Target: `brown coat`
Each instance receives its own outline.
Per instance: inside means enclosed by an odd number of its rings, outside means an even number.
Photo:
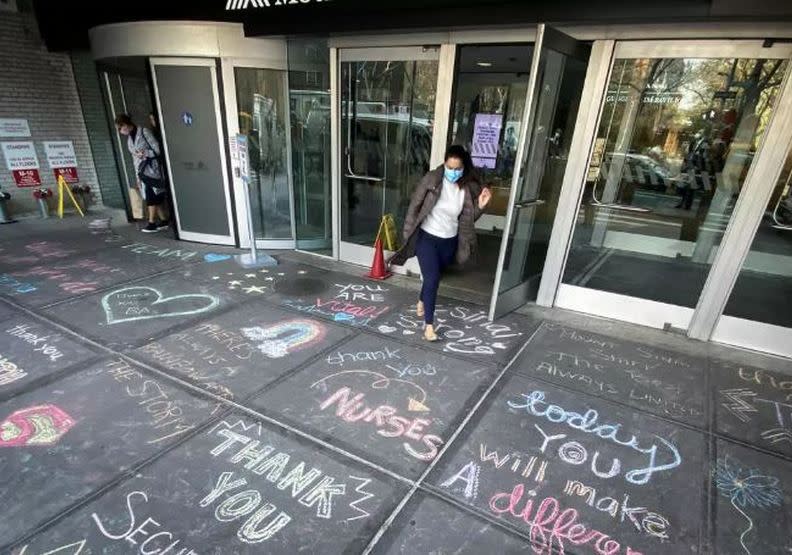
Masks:
[[[389,264],[402,265],[410,258],[415,256],[415,246],[419,230],[422,223],[432,210],[439,199],[444,175],[444,165],[428,172],[421,180],[413,193],[405,218],[403,229],[404,246],[390,258]],[[475,252],[476,244],[475,222],[483,212],[478,206],[478,197],[483,187],[476,172],[472,171],[467,175],[461,178],[458,184],[466,191],[462,211],[459,217],[458,240],[456,255],[456,262],[461,265],[468,261]]]

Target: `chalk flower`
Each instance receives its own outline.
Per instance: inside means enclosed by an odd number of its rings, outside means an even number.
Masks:
[[[754,527],[753,519],[745,510],[750,508],[767,509],[781,505],[783,501],[783,494],[779,486],[779,478],[762,474],[757,469],[743,468],[726,457],[717,461],[713,479],[720,494],[729,499],[734,509],[746,519],[748,526],[740,535],[740,543],[746,554],[751,553],[745,542],[747,536]]]
[[[755,469],[744,469],[725,458],[717,462],[714,479],[716,486],[720,493],[743,508],[753,507],[765,509],[781,505],[783,500],[783,495],[779,487],[779,479],[775,477],[764,475]]]

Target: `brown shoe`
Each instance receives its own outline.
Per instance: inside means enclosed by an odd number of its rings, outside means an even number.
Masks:
[[[438,337],[434,330],[434,326],[430,324],[426,324],[424,331],[424,339],[430,342],[434,342],[438,341]]]

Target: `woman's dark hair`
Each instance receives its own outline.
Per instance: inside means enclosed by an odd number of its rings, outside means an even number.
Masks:
[[[450,158],[456,158],[462,161],[463,165],[463,177],[469,176],[474,170],[472,159],[467,150],[462,145],[452,145],[447,148],[444,159],[445,162]]]
[[[126,125],[133,126],[135,125],[132,120],[130,116],[126,114],[118,114],[115,119],[115,125],[117,126]]]

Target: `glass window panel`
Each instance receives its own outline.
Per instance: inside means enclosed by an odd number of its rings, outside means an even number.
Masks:
[[[325,39],[296,39],[288,41],[289,94],[292,155],[292,176],[295,205],[296,248],[332,256],[332,208],[331,191],[330,76],[329,49]]]
[[[256,239],[292,239],[290,193],[286,127],[285,72],[279,70],[236,67],[235,72],[236,90],[240,133],[248,135],[248,150],[250,169],[250,181],[251,209]]]
[[[564,277],[565,283],[688,307],[695,306],[774,106],[787,65],[784,60],[678,58],[674,59],[616,59],[612,71],[583,199]]]
[[[341,237],[343,241],[373,246],[383,214],[392,214],[399,230],[402,226],[411,194],[420,178],[429,170],[432,136],[432,121],[434,110],[438,65],[437,61],[422,60],[418,61],[400,61],[346,62],[341,65],[342,111],[342,158]]]
[[[728,302],[725,311],[726,315],[792,328],[792,311],[783,308],[788,306],[792,297],[792,152],[791,150],[778,181]]]

